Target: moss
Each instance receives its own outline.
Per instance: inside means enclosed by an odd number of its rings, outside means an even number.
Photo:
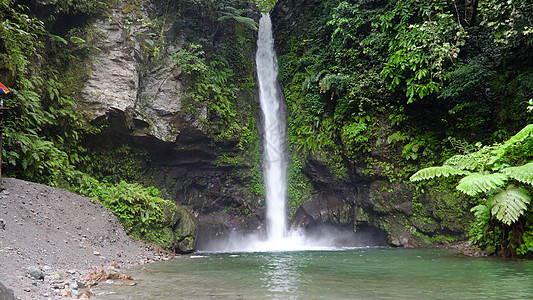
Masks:
[[[137,5],[135,4],[126,4],[122,10],[123,13],[126,14],[127,14],[133,11],[138,10],[136,11],[140,10],[138,4]]]

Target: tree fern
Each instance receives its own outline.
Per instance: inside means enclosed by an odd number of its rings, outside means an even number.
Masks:
[[[498,161],[503,157],[504,157],[507,152],[509,148],[511,148],[517,144],[518,143],[520,143],[526,139],[532,137],[533,135],[533,124],[530,124],[525,127],[519,132],[508,140],[502,145],[501,146],[496,148],[494,152],[494,156],[489,163],[489,164],[493,164]]]
[[[460,191],[467,194],[471,196],[475,196],[481,193],[487,192],[493,189],[503,186],[508,178],[506,174],[498,173],[488,174],[474,173],[462,178],[456,188]]]
[[[420,170],[411,176],[410,179],[412,181],[418,181],[431,179],[437,177],[447,177],[453,175],[466,175],[470,174],[470,172],[445,165],[445,166],[430,167]]]
[[[465,154],[467,154],[471,153],[475,151],[475,147],[472,145],[471,145],[464,141],[462,141],[453,137],[448,137],[448,139],[453,147],[458,150]]]
[[[490,204],[492,207],[491,211],[492,215],[496,217],[500,221],[508,225],[509,225],[517,221],[520,216],[527,210],[527,206],[531,200],[531,197],[528,191],[522,188],[517,188],[513,186],[509,186],[507,189],[495,195],[491,199]]]
[[[478,160],[474,156],[470,155],[454,155],[445,162],[444,165],[451,166],[453,166],[458,169],[465,170],[474,170],[480,168],[481,166]]]
[[[507,168],[501,171],[503,173],[510,177],[518,181],[526,184],[533,185],[533,162],[520,166]]]
[[[226,11],[220,11],[218,12],[224,16],[219,17],[217,21],[221,21],[229,19],[233,19],[236,21],[253,30],[256,31],[258,30],[258,23],[254,20],[253,19],[248,17],[242,16],[243,14],[248,13],[252,11],[251,9],[238,9],[233,7],[227,6],[223,8]]]
[[[487,218],[488,216],[489,208],[485,205],[481,204],[471,208],[471,210],[469,211],[473,212],[476,219],[480,219]]]

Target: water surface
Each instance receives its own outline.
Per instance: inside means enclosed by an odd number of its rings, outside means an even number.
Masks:
[[[129,272],[135,279],[137,286],[118,286],[119,283],[105,284],[97,289],[98,299],[533,299],[533,261],[495,258],[471,258],[457,254],[456,250],[430,249],[410,249],[366,248],[331,251],[306,251],[258,253],[204,253],[178,257],[170,261],[146,265],[146,270],[134,269]]]

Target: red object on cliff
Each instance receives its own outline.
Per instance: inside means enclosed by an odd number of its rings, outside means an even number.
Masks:
[[[0,94],[6,94],[10,93],[9,89],[6,88],[8,87],[5,87],[1,82],[0,85]]]

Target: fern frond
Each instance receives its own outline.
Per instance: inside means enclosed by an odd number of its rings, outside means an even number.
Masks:
[[[222,21],[230,19],[234,19],[234,20],[251,29],[257,32],[259,24],[254,20],[253,19],[248,17],[242,16],[243,14],[248,13],[252,11],[251,9],[237,9],[233,7],[227,6],[223,8],[226,11],[218,11],[222,16],[218,18],[218,21]]]
[[[471,145],[464,141],[462,141],[453,137],[448,137],[448,139],[453,147],[456,149],[457,149],[465,154],[467,154],[475,151],[475,147],[472,145]]]
[[[465,170],[474,170],[479,167],[480,167],[480,165],[477,159],[471,155],[462,155],[458,154],[460,155],[455,155],[448,159],[444,164],[444,165],[453,166],[458,169]]]
[[[470,172],[445,165],[445,166],[430,167],[422,169],[417,172],[410,177],[410,181],[418,181],[431,179],[437,177],[446,177],[454,175],[466,175],[470,174]]]
[[[527,208],[527,206],[531,200],[531,196],[527,190],[521,188],[517,188],[513,186],[509,186],[507,189],[493,196],[490,203],[492,207],[491,211],[492,215],[496,217],[500,221],[508,225],[510,225],[518,220],[518,219],[524,212]]]
[[[520,182],[531,185],[533,185],[533,162],[531,162],[521,166],[507,168],[502,170],[501,172],[505,174],[511,178],[515,179]]]
[[[475,196],[481,193],[486,192],[501,186],[505,184],[505,182],[508,178],[506,174],[498,173],[488,174],[474,173],[462,178],[456,188],[460,191],[466,194],[471,196]]]
[[[489,209],[486,205],[481,204],[472,208],[470,211],[473,212],[477,220],[481,220],[486,218],[488,217]]]
[[[533,124],[529,124],[525,127],[519,132],[504,143],[504,147],[511,144],[516,144],[514,143],[520,142],[531,136],[533,136]]]
[[[526,139],[533,136],[533,124],[530,124],[525,127],[519,132],[508,140],[502,145],[495,150],[493,159],[489,162],[489,164],[493,164],[501,159],[507,152],[509,148],[511,148],[518,143],[520,143]]]
[[[238,22],[251,29],[255,31],[258,31],[258,28],[259,24],[254,20],[252,18],[240,16],[235,16],[234,19]]]

